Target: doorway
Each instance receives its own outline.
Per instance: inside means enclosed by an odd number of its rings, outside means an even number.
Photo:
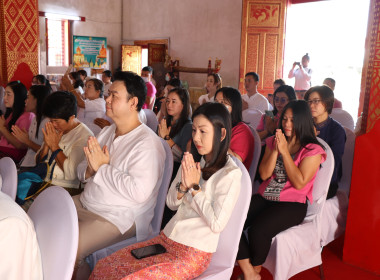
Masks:
[[[308,53],[310,57],[310,62],[309,67],[313,70],[312,81],[312,86],[321,85],[324,79],[328,77],[335,79],[336,85],[334,93],[336,98],[341,101],[343,105],[343,109],[350,113],[354,120],[356,121],[358,114],[360,91],[367,29],[370,0],[333,0],[329,1],[321,1],[299,4],[294,4],[288,7],[286,25],[283,77],[287,84],[294,86],[294,79],[287,79],[289,71],[292,67],[293,62],[300,61],[303,55]]]

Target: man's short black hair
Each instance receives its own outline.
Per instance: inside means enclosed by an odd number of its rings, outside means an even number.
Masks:
[[[153,68],[150,66],[146,66],[142,68],[142,71],[149,71],[150,74],[154,73],[153,72]]]
[[[147,89],[146,85],[144,81],[140,76],[135,73],[127,71],[119,71],[114,74],[114,81],[120,81],[124,82],[125,88],[126,86],[127,91],[131,97],[137,97],[138,99],[137,111],[140,111],[142,107],[145,102],[147,93]]]
[[[103,73],[105,76],[111,78],[112,76],[112,72],[109,70],[105,70]]]
[[[77,112],[77,102],[75,97],[72,93],[65,91],[58,91],[53,93],[46,97],[43,107],[43,115],[49,118],[58,119],[64,119],[67,123],[69,119],[73,114],[76,118]]]
[[[245,77],[250,76],[252,76],[256,82],[259,82],[259,75],[257,73],[253,72],[249,72],[245,74]]]

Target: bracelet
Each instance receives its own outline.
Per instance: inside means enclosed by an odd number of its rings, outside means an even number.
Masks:
[[[185,194],[189,191],[188,190],[184,191],[180,188],[181,184],[182,184],[180,180],[176,185],[176,188],[177,192],[182,193],[180,194]]]

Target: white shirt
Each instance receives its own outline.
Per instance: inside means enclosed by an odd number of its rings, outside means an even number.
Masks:
[[[95,124],[94,125],[94,120],[97,118],[103,118],[105,117],[106,107],[106,103],[103,97],[91,100],[87,99],[84,100],[85,106],[85,108],[80,108],[78,107],[77,119],[83,123],[96,135],[100,132],[101,128]]]
[[[44,140],[43,131],[42,133],[42,128],[45,128],[45,124],[49,121],[49,118],[44,118],[42,119],[40,124],[38,133],[38,137],[35,136],[37,128],[37,121],[36,117],[34,117],[28,131],[29,139],[35,143],[41,146]],[[32,167],[36,165],[35,158],[36,153],[30,148],[28,148],[27,152],[21,164],[22,167]]]
[[[7,195],[0,191],[0,258],[1,262],[0,269],[0,279],[25,279],[38,280],[43,279],[42,262],[36,234],[33,223],[24,210],[20,207]]]
[[[192,197],[191,193],[185,194],[182,199],[178,200],[176,187],[177,183],[181,181],[181,169],[179,169],[176,177],[172,183],[166,199],[167,206],[173,210],[177,210],[176,214],[169,222],[164,229],[164,234],[169,238],[178,243],[198,249],[202,251],[212,253],[216,251],[220,233],[221,233],[227,224],[234,208],[240,192],[241,186],[241,178],[242,174],[240,169],[234,162],[229,155],[226,165],[215,173],[205,182],[201,177],[200,184],[203,191]],[[200,165],[204,166],[203,158]]]
[[[144,124],[147,124],[147,117],[144,111],[144,109],[141,109],[138,113],[138,117],[140,122]],[[105,115],[104,119],[105,119],[111,123],[112,124],[114,123],[112,119],[106,115]]]
[[[63,135],[59,143],[59,147],[63,150],[63,152],[67,158],[64,162],[64,172],[56,163],[53,173],[52,184],[68,188],[79,188],[80,183],[77,176],[77,168],[79,163],[82,162],[85,157],[83,149],[84,146],[87,146],[88,137],[93,135],[93,134],[86,125],[81,123],[73,129],[67,133]],[[47,161],[48,161],[51,155],[51,151],[49,150]],[[50,178],[50,171],[49,171],[46,178]],[[51,164],[53,165],[55,161]]]
[[[103,164],[98,170],[95,175],[87,179],[87,183],[83,193],[81,195],[80,200],[86,209],[103,217],[115,225],[123,235],[135,222],[136,226],[136,234],[138,241],[146,238],[150,233],[150,223],[153,217],[159,188],[161,183],[164,170],[165,156],[165,151],[159,138],[150,128],[143,124],[126,134],[115,138],[116,124],[104,128],[97,137],[101,148],[105,145],[108,147],[110,158],[109,164]],[[87,162],[85,159],[78,167],[78,176],[81,181],[85,181],[85,174],[87,166]]]
[[[108,91],[112,83],[112,82],[107,83],[109,84],[104,84],[104,88],[103,95],[106,97],[110,96],[109,95]]]
[[[201,95],[198,100],[199,104],[202,105],[205,101],[205,103],[210,102],[214,102],[215,97],[210,98],[209,99],[208,94],[203,94],[205,95]]]
[[[262,112],[263,113],[266,111],[264,110],[269,110],[273,109],[273,108],[265,96],[264,96],[259,93],[256,93],[249,97],[248,94],[246,94],[242,95],[242,99],[248,103],[248,109],[256,109]]]
[[[312,73],[312,71],[311,69],[306,67],[306,68],[299,69],[301,68],[293,69],[291,69],[288,75],[288,78],[292,78],[295,77],[295,82],[294,89],[297,90],[308,90],[311,86],[310,82]]]

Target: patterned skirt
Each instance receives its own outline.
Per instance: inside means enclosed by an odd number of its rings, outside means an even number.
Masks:
[[[172,240],[166,237],[162,231],[159,236],[144,242],[138,243],[122,249],[107,257],[99,261],[96,265],[89,279],[105,280],[120,279],[126,280],[137,279],[193,279],[203,273],[207,268],[211,260],[212,253],[207,253],[194,248],[183,245]],[[166,248],[167,252],[162,254],[145,258],[138,260],[131,255],[131,250],[147,246],[153,244],[161,244]]]

